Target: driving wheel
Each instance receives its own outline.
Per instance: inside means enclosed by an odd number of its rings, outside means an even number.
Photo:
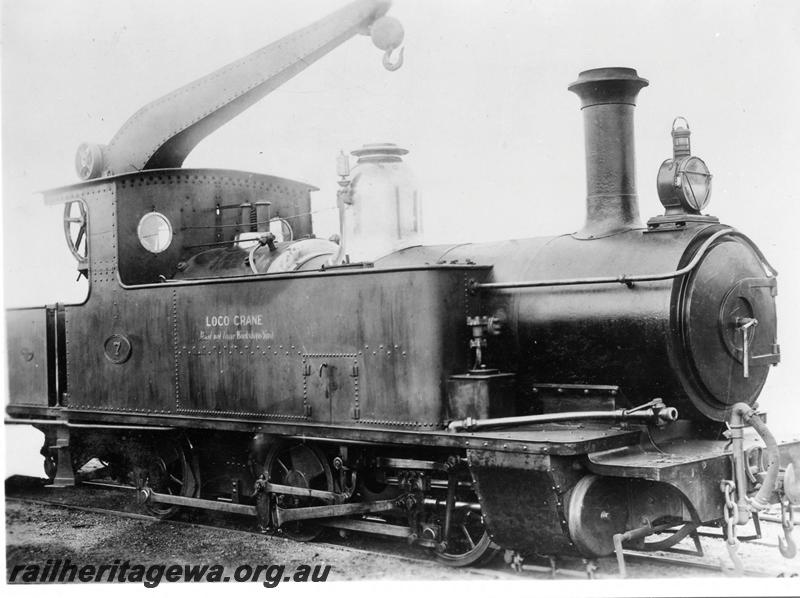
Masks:
[[[161,443],[149,453],[149,462],[144,473],[147,485],[156,493],[188,497],[197,497],[199,489],[199,478],[197,474],[197,467],[191,453],[191,447],[175,441]],[[174,505],[160,504],[156,502],[147,502],[146,507],[149,512],[159,518],[164,519],[171,518],[179,512],[181,507]]]
[[[332,471],[323,452],[315,446],[296,441],[283,441],[273,446],[269,451],[264,461],[264,474],[269,483],[334,492]],[[299,541],[311,541],[322,532],[322,527],[309,520],[301,521],[291,521],[283,525],[281,529],[287,536]],[[284,494],[276,494],[276,507],[283,509],[326,505],[325,500]]]
[[[436,558],[444,564],[454,567],[462,567],[487,564],[498,554],[499,548],[490,537],[481,512],[481,507],[473,490],[470,485],[464,485],[464,481],[472,481],[467,474],[458,486],[455,493],[455,498],[448,535],[444,540],[444,551],[436,551]],[[442,512],[439,522],[444,531],[445,526],[446,514]]]

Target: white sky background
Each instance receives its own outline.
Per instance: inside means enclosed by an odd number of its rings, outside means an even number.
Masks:
[[[663,212],[654,189],[659,164],[671,155],[670,126],[675,115],[685,116],[691,124],[693,153],[705,159],[715,177],[709,212],[751,236],[779,271],[779,326],[783,363],[772,372],[760,402],[780,436],[800,432],[800,401],[796,391],[800,364],[800,283],[798,279],[798,159],[800,155],[800,2],[686,1],[397,0],[391,13],[405,24],[406,63],[394,74],[381,67],[381,54],[365,36],[349,41],[201,143],[184,165],[251,170],[305,181],[322,188],[314,197],[315,209],[335,207],[335,155],[366,143],[390,141],[406,147],[423,196],[427,242],[481,241],[572,232],[583,223],[585,184],[582,121],[576,97],[565,89],[583,69],[605,66],[630,66],[651,82],[640,94],[636,117],[637,169],[642,218]],[[7,306],[81,301],[86,283],[75,283],[75,264],[63,241],[61,209],[44,207],[39,190],[77,182],[73,164],[75,148],[83,141],[106,143],[137,108],[344,5],[330,0],[136,0],[4,0],[2,18],[2,100],[4,297]],[[10,430],[9,474],[28,467],[20,447],[29,445],[38,475],[38,438],[22,429]],[[336,212],[330,211],[315,220],[319,237],[335,232]]]

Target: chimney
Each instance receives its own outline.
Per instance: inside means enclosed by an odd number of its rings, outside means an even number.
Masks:
[[[584,119],[586,159],[587,193],[587,213],[585,227],[575,234],[575,238],[588,239],[601,237],[642,226],[639,213],[635,176],[635,157],[633,123],[633,115],[636,98],[640,89],[648,85],[648,80],[638,77],[636,69],[624,68],[599,68],[581,72],[578,79],[567,88],[579,96]]]

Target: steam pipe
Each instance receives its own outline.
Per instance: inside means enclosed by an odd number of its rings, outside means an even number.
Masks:
[[[751,411],[747,419],[750,424],[766,444],[767,460],[767,473],[761,487],[755,496],[751,500],[754,507],[759,508],[769,504],[769,497],[774,493],[777,488],[778,475],[780,467],[780,460],[778,447],[776,439],[756,413]]]
[[[750,518],[750,507],[747,497],[747,490],[746,465],[744,456],[743,429],[745,425],[750,423],[755,414],[754,410],[745,403],[735,403],[731,409],[730,423],[735,485],[737,497],[738,526],[748,522]],[[777,476],[778,460],[777,447],[770,433],[773,446],[767,445],[767,454],[769,458],[768,473],[760,491],[768,487],[766,499],[774,489],[774,483]],[[768,479],[772,480],[771,484],[767,483]],[[768,505],[768,499],[763,504]],[[756,505],[760,504],[760,500]]]
[[[637,96],[642,87],[648,86],[648,80],[638,77],[636,70],[628,68],[599,68],[585,71],[567,88],[579,96],[584,120],[587,186],[586,224],[575,236],[582,239],[596,238],[633,228],[641,228],[636,187],[633,113]]]
[[[739,524],[747,523],[750,509],[760,511],[769,506],[771,498],[778,488],[778,476],[780,468],[780,455],[776,439],[753,409],[745,403],[735,403],[732,408],[730,422],[734,461],[734,473],[737,491],[737,502],[739,513]],[[743,429],[744,425],[751,425],[766,445],[767,465],[767,472],[760,488],[754,497],[748,501],[746,494],[746,477],[743,444]]]
[[[778,448],[778,442],[758,415],[747,403],[736,403],[731,409],[731,439],[733,443],[734,469],[734,475],[736,483],[737,504],[739,508],[739,524],[747,523],[750,510],[761,511],[770,505],[770,500],[778,489],[778,475],[780,471],[780,452]],[[767,464],[767,472],[756,495],[748,501],[747,494],[746,478],[742,428],[746,425],[752,426],[766,446]],[[798,491],[797,484],[794,477],[790,475],[788,480],[784,478],[784,492],[788,495],[797,495]],[[789,463],[790,467],[797,464]]]

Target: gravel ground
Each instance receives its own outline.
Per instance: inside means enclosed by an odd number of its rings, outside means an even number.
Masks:
[[[288,572],[300,565],[331,565],[328,581],[371,579],[425,580],[458,580],[495,579],[502,575],[494,571],[465,571],[446,568],[432,561],[417,560],[320,543],[300,543],[278,536],[263,536],[228,530],[220,530],[83,512],[44,505],[32,505],[13,501],[6,502],[6,524],[7,572],[11,572],[15,565],[25,563],[45,564],[48,559],[87,564],[113,563],[115,559],[128,560],[133,564],[222,564],[229,572],[241,565],[285,565]]]
[[[6,502],[7,575],[19,564],[45,564],[49,559],[96,565],[128,560],[132,564],[222,565],[229,576],[240,565],[284,565],[287,572],[293,572],[301,565],[320,566],[320,571],[330,564],[329,581],[378,580],[450,580],[475,581],[520,579],[498,558],[492,568],[483,569],[450,569],[426,557],[426,551],[395,541],[355,533],[344,541],[330,530],[325,542],[301,543],[279,536],[260,535],[241,531],[251,529],[252,521],[225,521],[237,529],[215,529],[176,522],[130,518],[12,500]],[[59,500],[105,508],[133,511],[137,510],[128,493],[87,487],[55,490],[43,489],[40,482],[29,482],[27,488],[17,480],[11,493],[34,499]],[[775,545],[780,526],[764,523],[764,538],[756,543],[743,543],[740,552],[747,568],[762,571],[773,577],[789,578],[800,574],[800,558],[788,560],[780,556]],[[727,579],[730,572],[691,570],[672,565],[629,562],[629,575],[635,578],[678,579],[686,576]],[[702,538],[706,560],[730,565],[724,545],[718,539]],[[615,577],[618,573],[615,560],[600,559],[598,578]],[[214,519],[194,511],[192,522],[215,523]],[[563,565],[580,570],[580,560]],[[547,579],[541,572],[535,577]],[[682,546],[690,548],[691,544],[686,541]],[[530,572],[522,579],[532,579]]]

